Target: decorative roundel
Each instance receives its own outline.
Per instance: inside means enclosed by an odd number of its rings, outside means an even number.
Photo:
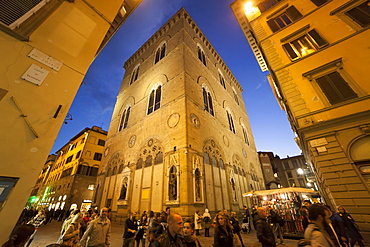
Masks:
[[[148,147],[151,147],[153,143],[153,139],[149,139],[148,142]]]
[[[229,141],[227,137],[227,136],[224,135],[223,137],[223,141],[226,146],[228,147],[229,145]]]
[[[104,151],[104,156],[106,157],[109,153],[110,150],[108,146]]]
[[[136,135],[135,135],[131,136],[131,137],[129,141],[129,147],[132,148],[135,144],[136,139]]]
[[[178,123],[180,118],[180,114],[176,113],[174,113],[170,115],[167,122],[168,126],[171,128],[175,127]]]
[[[197,128],[200,126],[200,122],[198,117],[194,114],[193,113],[190,115],[190,119],[193,126]]]
[[[242,152],[245,158],[246,156],[247,158],[247,154],[245,150],[243,149],[242,148]]]

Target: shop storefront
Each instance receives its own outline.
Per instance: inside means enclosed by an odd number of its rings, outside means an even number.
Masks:
[[[285,223],[282,227],[282,230],[285,237],[302,238],[304,233],[302,222],[303,217],[301,212],[302,202],[307,199],[309,199],[314,202],[320,202],[318,192],[311,189],[296,187],[287,187],[289,188],[284,188],[269,190],[255,191],[251,191],[242,195],[245,197],[251,197],[252,203],[260,207],[264,207],[268,208],[270,206],[276,212],[284,219]]]

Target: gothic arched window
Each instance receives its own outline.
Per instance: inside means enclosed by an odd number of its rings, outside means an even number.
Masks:
[[[163,163],[163,153],[162,152],[158,152],[155,158],[155,164],[159,164]]]
[[[148,109],[147,113],[148,115],[154,111],[155,111],[160,108],[161,96],[161,86],[160,84],[157,88],[152,90],[149,97]]]
[[[201,45],[198,45],[198,52],[197,50],[199,60],[206,66],[207,66],[206,62],[206,58],[204,50],[199,46]]]
[[[119,126],[119,130],[117,131],[121,131],[121,130],[126,128],[128,124],[128,120],[130,115],[131,107],[128,107],[128,108],[124,110],[123,115],[122,113]]]
[[[218,167],[218,163],[216,157],[214,156],[212,156],[212,163],[214,167]]]
[[[140,158],[137,163],[136,165],[136,169],[141,169],[142,167],[143,160],[144,159]]]
[[[224,164],[222,159],[219,160],[220,167],[221,169],[225,169]]]
[[[152,156],[150,155],[148,156],[147,157],[145,163],[145,167],[148,167],[152,165]]]
[[[226,110],[227,114],[229,126],[229,129],[234,133],[236,133],[233,120],[232,115],[227,111]]]
[[[173,166],[170,168],[169,177],[169,183],[168,190],[169,200],[177,200],[177,170],[175,166]]]
[[[218,72],[220,83],[226,90],[226,88],[225,81],[223,76],[221,72],[220,71]]]
[[[130,85],[135,81],[139,78],[138,77],[140,65],[137,65],[134,69],[131,75],[130,81],[129,85]]]
[[[234,88],[233,87],[233,91],[234,99],[239,106],[239,100],[236,92]]]
[[[204,163],[206,164],[210,164],[209,156],[207,152],[204,152]]]
[[[248,135],[246,130],[245,130],[244,126],[242,126],[243,134],[245,143],[248,145],[249,145]]]
[[[157,48],[155,56],[155,60],[154,64],[155,64],[161,60],[161,59],[165,57],[166,53],[166,43],[164,43],[159,47]]]
[[[214,115],[213,104],[211,94],[209,92],[208,93],[204,87],[203,87],[202,91],[203,91],[204,110],[205,110],[211,114],[213,117]]]

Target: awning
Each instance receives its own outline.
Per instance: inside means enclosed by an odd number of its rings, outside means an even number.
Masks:
[[[282,193],[287,193],[291,192],[309,194],[317,194],[318,192],[312,189],[297,187],[288,187],[286,188],[275,189],[269,190],[254,191],[250,191],[248,192],[243,194],[243,197],[251,196],[256,195],[268,195]]]

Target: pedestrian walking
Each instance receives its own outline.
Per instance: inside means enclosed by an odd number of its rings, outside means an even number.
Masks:
[[[183,230],[182,228],[183,234],[183,235],[186,245],[186,247],[201,247],[201,245],[197,237],[194,233],[195,233],[195,226],[194,222],[190,219],[186,220],[185,220],[183,224]]]
[[[151,247],[185,247],[186,245],[185,241],[182,235],[183,221],[181,215],[180,215],[176,213],[170,213],[168,217],[168,226],[164,233],[159,236],[151,245]]]
[[[364,247],[363,238],[360,233],[359,230],[359,228],[355,222],[355,221],[352,216],[348,213],[346,211],[344,207],[343,206],[339,206],[338,208],[338,212],[339,216],[343,219],[344,225],[349,241],[351,247],[353,247],[356,243],[357,242],[358,243],[360,247]]]
[[[137,233],[135,237],[136,243],[136,247],[139,247],[141,241],[142,244],[142,247],[145,247],[146,237],[147,230],[148,226],[148,218],[147,214],[143,213],[140,219],[137,224],[138,225],[138,229]]]
[[[276,242],[278,242],[277,241],[279,237],[280,243],[280,244],[284,244],[283,234],[282,232],[281,225],[282,227],[285,223],[284,219],[282,219],[280,215],[273,209],[269,206],[268,208],[270,216],[269,217],[272,227]]]
[[[135,243],[135,236],[137,232],[137,222],[136,218],[137,214],[136,212],[132,212],[129,214],[129,218],[126,219],[124,223],[123,247],[134,247]]]
[[[304,233],[304,239],[310,241],[310,246],[317,246],[334,247],[335,245],[330,236],[326,231],[324,227],[328,227],[328,223],[330,220],[330,214],[326,208],[322,205],[314,204],[308,207],[308,213],[310,222],[307,228]]]
[[[276,247],[276,243],[274,234],[268,222],[267,221],[267,214],[266,209],[262,207],[258,207],[257,209],[258,219],[256,218],[257,237],[259,241],[262,245],[262,247]]]
[[[208,209],[206,208],[204,213],[203,214],[203,218],[205,233],[205,237],[210,237],[210,233],[211,221],[211,216]]]
[[[25,224],[27,225],[20,225],[15,227],[10,236],[9,240],[5,242],[2,246],[3,247],[23,247],[25,244],[30,238],[33,233],[34,233],[35,229],[34,225],[30,224]]]
[[[46,220],[45,210],[41,209],[36,216],[27,223],[28,224],[32,224],[35,228],[35,229],[32,235],[31,235],[29,240],[26,245],[28,247],[31,243],[33,240],[35,235],[39,228]]]
[[[233,237],[232,228],[230,225],[228,218],[224,214],[220,213],[216,215],[216,226],[214,234],[214,242],[213,246],[216,247],[233,247]]]
[[[243,242],[243,240],[241,236],[241,227],[240,227],[238,219],[236,217],[236,212],[231,212],[230,217],[231,224],[233,228],[233,233],[238,236],[240,242],[242,247],[246,247],[245,246]]]
[[[63,245],[61,246],[72,247],[77,247],[80,239],[79,235],[80,233],[80,222],[81,216],[80,214],[76,214],[72,219],[72,220],[68,227],[63,235],[61,244]]]
[[[202,217],[199,212],[199,210],[197,210],[194,215],[194,222],[195,226],[196,236],[200,236],[200,231],[202,228],[202,224],[201,226],[202,221]]]
[[[85,232],[80,241],[78,246],[82,247],[83,246],[94,246],[103,247],[107,245],[110,245],[110,239],[111,223],[110,221],[107,217],[108,212],[108,208],[105,207],[101,209],[100,216],[94,220],[89,223],[87,228]]]
[[[248,233],[252,232],[251,231],[250,218],[251,216],[248,208],[245,204],[243,207],[243,210],[244,208],[242,223],[242,231]]]

